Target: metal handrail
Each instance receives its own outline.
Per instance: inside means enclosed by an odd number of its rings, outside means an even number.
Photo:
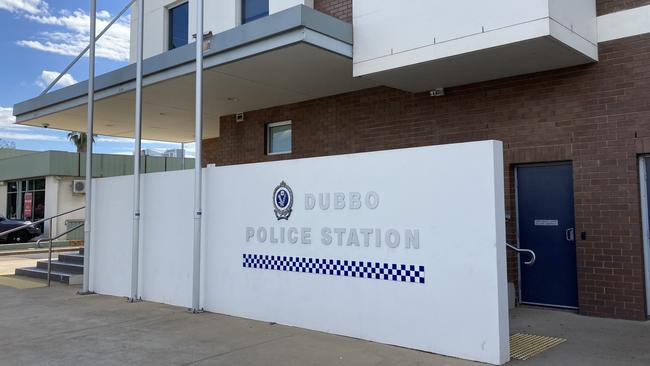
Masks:
[[[57,77],[50,83],[40,95],[41,96],[47,94],[74,65],[82,58],[85,53],[89,51],[91,45],[88,45]],[[99,34],[95,37],[95,41],[98,41],[109,29],[129,8],[136,0],[130,0],[128,4],[115,16]]]
[[[82,205],[82,207],[62,213],[47,218],[41,219],[35,222],[30,222],[29,224],[25,224],[16,228],[11,229],[3,232],[0,232],[0,237],[3,237],[11,233],[19,231],[28,227],[33,227],[31,226],[37,225],[46,221],[66,215],[83,209],[86,207]],[[50,227],[51,229],[51,224]]]
[[[65,232],[54,237],[38,239],[37,243],[37,247],[41,247],[40,246],[41,241],[49,241],[48,262],[48,269],[47,278],[48,288],[51,284],[51,269],[52,255],[52,251],[53,241],[58,239],[65,235],[66,235],[84,226],[86,224],[81,222],[81,224]]]
[[[526,253],[531,255],[531,260],[527,262],[524,262],[524,264],[531,266],[536,262],[536,255],[534,251],[527,249],[522,249],[514,246],[510,244],[506,243],[506,246],[510,249],[514,250],[518,253]]]

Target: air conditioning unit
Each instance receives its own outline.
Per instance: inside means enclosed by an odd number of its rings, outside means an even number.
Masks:
[[[86,184],[85,180],[73,180],[73,182],[72,189],[74,194],[85,194],[86,192]]]

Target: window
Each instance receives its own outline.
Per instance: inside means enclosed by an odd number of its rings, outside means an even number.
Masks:
[[[35,221],[44,218],[45,192],[45,179],[34,179],[8,182],[7,193],[7,218],[30,220]]]
[[[17,198],[19,194],[18,191],[19,191],[18,186],[19,182],[14,181],[8,183],[7,196],[7,204],[6,217],[13,219],[18,218],[18,209],[17,202],[18,202]]]
[[[270,155],[291,153],[292,149],[292,134],[291,121],[287,121],[285,122],[272,123],[267,125],[267,154]]]
[[[242,11],[242,24],[244,24],[263,17],[267,16],[269,13],[269,0],[242,0],[241,13]]]
[[[188,44],[189,30],[189,21],[188,4],[187,2],[169,9],[168,14],[169,33],[168,34],[168,49],[171,50],[182,46]]]

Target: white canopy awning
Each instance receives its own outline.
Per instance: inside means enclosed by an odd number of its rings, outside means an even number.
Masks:
[[[293,103],[367,88],[376,85],[367,80],[352,78],[352,25],[303,6],[298,6],[214,36],[205,55],[204,92],[204,139],[219,136],[219,117],[226,115]],[[143,99],[143,138],[179,142],[194,141],[194,45],[191,44],[145,60],[144,67],[145,73]],[[96,78],[95,133],[114,136],[133,137],[135,105],[135,66],[130,65]],[[55,129],[83,131],[86,125],[87,81],[79,83],[18,104],[14,108],[18,123],[36,126],[48,125]]]

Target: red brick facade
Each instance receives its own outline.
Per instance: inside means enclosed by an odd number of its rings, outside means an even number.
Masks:
[[[641,6],[650,4],[650,0],[597,0],[597,11],[598,15],[602,15],[619,11],[629,9],[635,8]]]
[[[233,116],[221,118],[221,137],[205,141],[204,163],[223,165],[360,152],[489,139],[504,141],[506,170],[506,210],[515,218],[514,166],[518,164],[560,161],[573,161],[577,233],[587,231],[587,240],[577,240],[577,245],[580,312],[589,315],[633,319],[645,319],[644,275],[637,156],[650,151],[650,35],[644,35],[600,44],[600,63],[449,89],[446,97],[432,98],[425,94],[413,94],[382,87],[247,113],[245,123],[236,123]],[[265,123],[284,120],[293,120],[293,154],[286,156],[265,156]],[[509,263],[509,277],[512,282],[517,280],[517,263],[511,256]],[[509,241],[516,242],[514,223],[508,224]]]
[[[319,11],[330,15],[350,23],[352,22],[352,0],[314,0],[314,8]]]
[[[314,0],[314,7],[315,9],[343,20],[352,23],[352,0]],[[597,6],[597,14],[602,15],[628,9],[650,4],[650,0],[596,0]]]

